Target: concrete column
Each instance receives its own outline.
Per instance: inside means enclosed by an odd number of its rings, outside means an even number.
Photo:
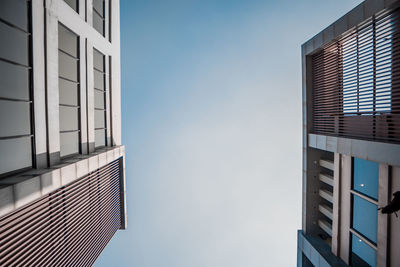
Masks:
[[[46,21],[46,45],[47,79],[47,104],[48,138],[48,143],[50,166],[58,163],[60,159],[60,145],[59,122],[59,100],[58,67],[58,20],[56,14],[52,13],[54,8],[56,10],[55,6],[58,2],[46,1],[46,7],[45,11]]]
[[[112,127],[112,131],[113,145],[118,145],[122,144],[121,135],[121,85],[120,78],[121,74],[120,59],[120,30],[116,30],[111,32],[112,38],[112,51],[111,74],[111,90],[112,94],[111,98],[112,112],[112,116],[111,120],[113,124]],[[119,0],[111,1],[112,5],[111,12],[111,18],[112,28],[119,29],[120,25]]]
[[[389,258],[390,266],[400,266],[400,255],[399,251],[400,245],[400,217],[396,217],[395,213],[394,214],[389,215],[389,225],[390,223],[389,232],[390,234],[388,235],[389,239]],[[400,191],[400,167],[391,166],[391,189],[390,200],[394,199],[393,198],[393,193]],[[396,213],[399,215],[399,212]]]
[[[36,168],[43,168],[47,167],[47,142],[46,119],[46,100],[45,77],[45,57],[44,34],[44,14],[43,3],[36,1],[32,1],[32,39],[33,77],[34,99],[33,98],[34,112],[35,130],[34,134],[35,138]]]
[[[378,212],[378,227],[377,232],[378,236],[377,241],[377,246],[378,250],[377,253],[377,267],[383,267],[387,266],[387,259],[388,237],[388,215]],[[389,192],[389,166],[385,164],[379,164],[379,176],[378,199],[378,206],[383,207],[388,204]]]
[[[339,247],[339,255],[342,260],[349,264],[349,256],[351,252],[350,241],[350,230],[351,220],[350,222],[351,214],[351,196],[350,189],[351,191],[352,165],[352,158],[346,155],[342,155],[341,167],[340,194],[340,211],[339,215],[340,219],[339,229],[339,238],[340,242]]]
[[[111,115],[111,100],[110,96],[111,92],[110,79],[110,57],[107,55],[105,55],[105,68],[106,76],[105,74],[106,79],[105,83],[106,83],[105,87],[106,91],[106,122],[107,128],[106,132],[107,138],[107,145],[110,146],[111,144],[111,135],[112,123],[110,113]]]
[[[88,137],[87,130],[88,132],[87,121],[87,91],[86,74],[87,76],[86,61],[87,54],[86,47],[86,38],[80,35],[79,40],[80,62],[79,61],[80,85],[80,123],[81,149],[82,154],[88,154]]]
[[[93,45],[88,39],[87,46],[87,55],[86,53],[87,59],[87,137],[87,141],[89,145],[89,154],[95,150],[95,133],[94,129],[95,125],[94,116],[94,72],[93,67],[94,69],[93,62]]]
[[[334,173],[333,180],[334,178],[333,195],[333,207],[332,230],[332,241],[331,245],[333,254],[338,255],[340,244],[339,234],[340,232],[340,226],[339,222],[340,216],[339,217],[340,209],[340,197],[341,197],[340,193],[341,165],[341,156],[339,153],[335,153],[334,156]]]

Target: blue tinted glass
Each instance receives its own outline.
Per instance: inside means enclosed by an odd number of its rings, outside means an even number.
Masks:
[[[378,199],[378,187],[379,167],[378,163],[370,161],[357,158],[354,158],[353,189],[375,199]]]
[[[377,241],[377,206],[374,204],[355,195],[353,195],[353,229],[354,229],[372,241],[376,243]]]
[[[376,251],[371,247],[356,236],[352,234],[352,252],[358,256],[367,263],[372,266],[376,266]]]

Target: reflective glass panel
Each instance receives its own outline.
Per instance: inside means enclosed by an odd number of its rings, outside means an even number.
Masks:
[[[370,197],[378,200],[378,191],[379,169],[379,164],[375,162],[357,158],[354,158],[353,177],[354,177],[353,182],[353,189]]]
[[[0,174],[1,174],[21,169],[33,166],[32,165],[32,154],[31,137],[21,137],[23,138],[8,139],[0,140]]]
[[[352,259],[352,266],[376,266],[376,251],[371,247],[356,236],[356,235],[352,234],[352,254],[353,252]]]
[[[27,33],[25,33],[19,30],[0,22],[0,36],[2,36],[0,44],[0,57],[20,64],[26,66],[29,64],[28,55],[29,46]]]
[[[75,154],[79,153],[79,132],[68,132],[64,133],[60,133],[60,156],[63,157],[68,155]]]
[[[30,124],[30,104],[27,102],[20,102],[4,100],[0,100],[0,137],[13,136],[22,135],[26,135],[31,133]]]
[[[377,216],[378,212],[377,210],[378,206],[366,200],[355,195],[353,195],[353,229],[354,229],[373,242],[377,243]]]

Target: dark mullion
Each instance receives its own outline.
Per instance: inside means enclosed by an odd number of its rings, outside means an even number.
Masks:
[[[29,70],[33,68],[30,66],[24,65],[17,62],[12,61],[8,59],[2,58],[0,56],[0,61],[2,61],[15,65],[22,67],[23,67]]]
[[[59,131],[60,134],[63,133],[80,132],[80,129],[76,130],[65,130]]]
[[[20,102],[31,103],[34,101],[30,100],[16,99],[14,98],[0,97],[0,100],[7,101]]]
[[[79,61],[79,57],[76,57],[63,50],[59,48],[58,47],[58,51],[61,52],[66,55],[78,61]]]
[[[10,27],[18,30],[24,33],[29,36],[31,35],[31,33],[23,29],[18,26],[11,23],[1,18],[0,19],[0,23],[1,21],[4,25],[5,24]],[[29,8],[28,9],[29,11]]]
[[[23,135],[19,135],[9,136],[4,136],[0,137],[0,141],[1,140],[15,139],[29,137],[34,137],[34,135],[32,134],[27,134]]]
[[[81,84],[77,81],[71,80],[71,79],[60,76],[58,76],[59,78],[64,80],[67,81],[74,83],[78,85]]]
[[[108,128],[102,127],[100,128],[95,128],[95,130],[106,130]]]
[[[106,91],[105,90],[94,87],[95,90],[100,92],[105,93]]]
[[[93,7],[93,11],[103,19],[103,22],[105,20],[105,16],[101,14]],[[103,6],[103,14],[104,12],[104,4]]]
[[[103,74],[105,74],[105,72],[106,71],[102,70],[97,69],[94,65],[94,68],[93,69]]]
[[[78,108],[79,110],[80,106],[81,105],[76,105],[64,104],[60,103],[59,106],[69,107]]]

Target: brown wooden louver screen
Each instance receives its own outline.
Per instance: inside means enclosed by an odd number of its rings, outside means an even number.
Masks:
[[[312,117],[312,133],[370,140],[400,143],[400,13],[400,9],[395,9],[375,16],[334,42],[329,44],[321,51],[312,56],[312,96],[313,100]]]
[[[89,266],[93,264],[101,252],[121,225],[120,184],[122,173],[122,157],[93,172],[47,195],[0,218],[0,266]]]

